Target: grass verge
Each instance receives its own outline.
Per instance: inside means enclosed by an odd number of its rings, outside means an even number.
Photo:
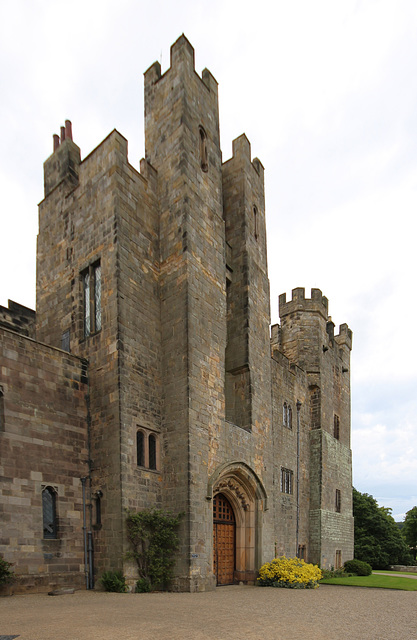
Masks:
[[[417,569],[416,567],[416,571],[410,572],[411,571],[405,572],[398,571],[384,570],[373,570],[373,574],[389,573],[393,575],[399,575],[410,576],[417,575]]]
[[[340,577],[320,580],[320,584],[327,584],[349,586],[355,586],[373,588],[380,588],[400,590],[411,591],[417,591],[417,580],[395,575],[386,576],[374,573],[369,576],[362,576]]]

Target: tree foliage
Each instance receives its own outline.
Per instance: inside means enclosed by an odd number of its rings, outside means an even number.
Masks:
[[[393,518],[390,513],[390,509],[384,507],[380,508],[373,496],[353,490],[353,507],[355,539],[354,557],[369,563],[373,569],[382,569],[392,564],[410,564],[412,560],[409,550]]]
[[[144,591],[166,587],[172,577],[172,571],[174,563],[174,553],[178,548],[179,544],[177,531],[182,515],[175,516],[170,513],[155,509],[149,509],[138,512],[129,512],[127,519],[127,534],[132,550],[128,555],[136,561],[139,576],[138,585],[140,591]]]
[[[407,544],[412,548],[412,552],[414,560],[416,559],[417,541],[417,506],[415,506],[407,512],[405,518],[401,532]]]

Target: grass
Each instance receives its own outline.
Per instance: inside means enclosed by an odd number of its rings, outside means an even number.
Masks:
[[[320,584],[325,584],[349,586],[355,586],[373,588],[380,588],[400,590],[411,591],[417,591],[417,580],[408,578],[401,576],[406,574],[394,574],[387,576],[378,573],[374,573],[368,576],[362,576],[340,577],[320,580]]]
[[[389,573],[393,575],[417,575],[417,568],[416,566],[416,571],[410,572],[411,571],[405,572],[396,571],[384,570],[374,570],[373,572],[374,574]]]

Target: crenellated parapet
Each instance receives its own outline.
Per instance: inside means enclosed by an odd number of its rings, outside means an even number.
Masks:
[[[311,298],[305,298],[305,288],[299,287],[292,290],[292,299],[287,302],[285,292],[279,296],[279,311],[280,319],[295,312],[304,311],[318,313],[327,321],[328,315],[328,300],[322,293],[320,289],[314,288],[311,289]]]

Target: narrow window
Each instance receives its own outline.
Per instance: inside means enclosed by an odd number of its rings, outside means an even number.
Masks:
[[[84,321],[84,336],[86,337],[90,335],[91,331],[91,315],[90,292],[90,274],[88,269],[83,274],[83,307],[84,311],[83,315]]]
[[[64,351],[70,352],[70,330],[68,329],[62,333],[61,342],[61,349]]]
[[[287,425],[289,429],[292,429],[292,409],[290,405],[289,404],[287,410],[288,416],[287,421]]]
[[[136,437],[137,449],[137,466],[145,466],[145,458],[144,435],[142,431],[137,431]]]
[[[253,208],[254,226],[254,236],[257,241],[258,238],[258,213],[257,208],[254,204]]]
[[[101,330],[101,268],[100,263],[96,263],[93,267],[94,285],[94,329],[96,332]]]
[[[56,493],[52,487],[46,487],[42,493],[43,526],[43,539],[57,539],[57,529],[56,506]]]
[[[157,467],[156,462],[156,437],[152,434],[150,434],[149,437],[148,441],[149,451],[149,468],[155,471]]]
[[[4,395],[3,388],[4,387],[0,386],[0,431],[4,431],[5,429],[4,406]]]
[[[83,309],[84,331],[84,336],[87,337],[93,333],[100,331],[102,327],[101,286],[101,266],[99,261],[82,272],[83,292]]]
[[[336,550],[335,559],[335,569],[341,569],[342,567],[342,554],[341,550]]]
[[[337,489],[336,488],[335,503],[335,509],[337,513],[340,513],[341,511],[341,491]]]
[[[281,492],[284,493],[288,494],[292,494],[293,490],[293,471],[290,470],[285,468],[281,467]]]
[[[334,438],[339,440],[340,436],[340,419],[338,415],[334,414]]]
[[[207,136],[204,128],[200,126],[199,129],[200,156],[201,169],[205,172],[209,171],[208,170],[208,165],[207,142]]]
[[[286,402],[284,402],[283,407],[283,426],[287,426],[287,406]]]
[[[306,545],[299,545],[298,549],[298,553],[297,558],[305,560],[306,558]]]

